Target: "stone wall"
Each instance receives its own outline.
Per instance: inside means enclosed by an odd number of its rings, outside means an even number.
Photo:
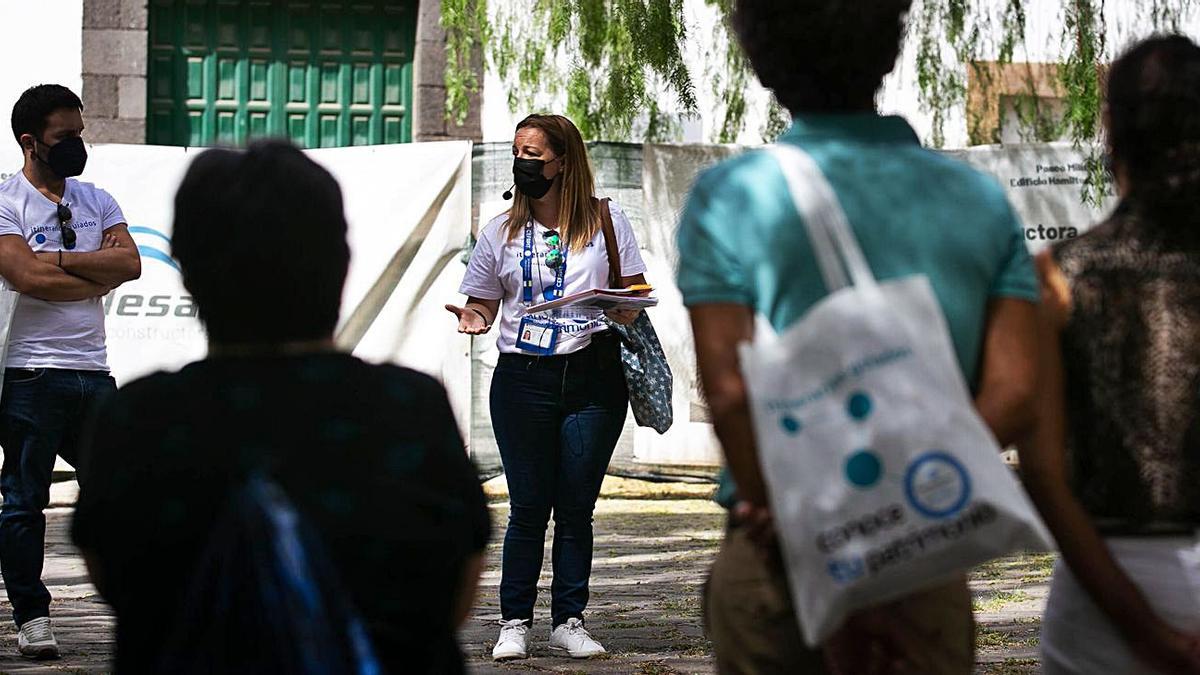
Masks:
[[[144,143],[146,134],[147,10],[147,0],[83,0],[82,63],[83,98],[88,141],[107,143]]]
[[[144,143],[146,135],[146,87],[148,39],[148,9],[146,0],[84,0],[83,11],[82,67],[83,97],[89,141],[111,143]],[[446,119],[443,75],[445,64],[445,34],[439,24],[440,0],[420,0],[418,11],[414,72],[413,141],[424,141],[467,139],[481,141],[480,96],[474,95],[467,121],[462,127]],[[482,81],[482,61],[477,53],[475,63]]]

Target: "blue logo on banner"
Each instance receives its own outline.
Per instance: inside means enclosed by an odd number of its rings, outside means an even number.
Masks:
[[[146,244],[138,243],[138,252],[142,257],[162,262],[168,265],[177,271],[181,271],[178,263],[164,250]],[[148,235],[157,239],[160,239],[169,246],[170,242],[170,238],[165,234],[155,229],[143,226],[130,226],[128,229],[131,235],[140,234]],[[161,246],[158,241],[153,243]]]

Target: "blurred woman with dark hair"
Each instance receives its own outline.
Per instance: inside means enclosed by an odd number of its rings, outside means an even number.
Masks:
[[[1111,218],[1087,234],[1052,248],[1037,259],[1042,283],[1042,391],[1037,428],[1021,449],[1021,462],[1028,489],[1060,544],[1062,560],[1055,569],[1041,640],[1045,673],[1200,673],[1200,405],[1200,47],[1182,36],[1154,37],[1135,46],[1114,63],[1109,75],[1105,120],[1112,168],[1121,202]]]

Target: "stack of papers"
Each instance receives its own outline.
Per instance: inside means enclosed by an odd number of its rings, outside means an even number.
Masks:
[[[641,309],[657,306],[659,300],[648,296],[653,289],[647,285],[637,285],[622,289],[608,288],[587,290],[524,309],[525,315],[560,309],[620,310]]]

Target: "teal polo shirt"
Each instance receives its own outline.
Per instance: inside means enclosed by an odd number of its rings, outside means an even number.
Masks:
[[[926,274],[946,316],[959,364],[970,386],[976,388],[988,300],[1005,297],[1037,302],[1039,288],[1020,224],[997,181],[961,162],[922,147],[914,131],[902,118],[870,114],[801,115],[778,141],[799,146],[812,156],[833,188],[876,278],[884,280],[916,274]],[[827,294],[804,228],[775,159],[762,151],[750,151],[722,162],[700,174],[691,191],[677,232],[679,263],[677,281],[687,307],[718,302],[745,305],[766,318],[777,331],[784,331]],[[725,474],[717,500],[729,505],[734,488]]]

